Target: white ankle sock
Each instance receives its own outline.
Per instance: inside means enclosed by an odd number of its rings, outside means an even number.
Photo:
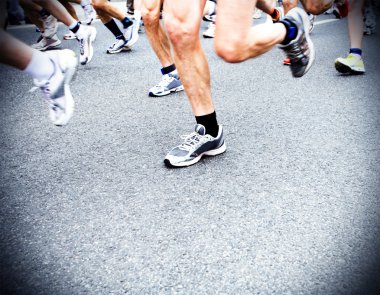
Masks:
[[[23,72],[25,72],[30,75],[35,79],[42,80],[46,80],[50,78],[53,74],[54,72],[54,65],[52,61],[48,56],[47,54],[35,50],[33,53],[32,58],[30,62]]]

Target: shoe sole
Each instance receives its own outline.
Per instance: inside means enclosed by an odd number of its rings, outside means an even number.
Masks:
[[[151,92],[149,92],[149,96],[152,97],[160,97],[168,95],[172,93],[173,92],[179,92],[184,90],[184,88],[182,84],[181,86],[179,86],[175,88],[168,91],[164,92],[161,94],[155,94]]]
[[[213,38],[216,36],[207,35],[203,34],[203,37],[208,39],[209,38]]]
[[[64,36],[63,39],[66,40],[73,40],[77,38],[75,36],[69,37]]]
[[[58,40],[56,42],[37,50],[41,51],[45,51],[58,48],[61,44],[61,42],[62,41]]]
[[[123,51],[131,51],[131,48],[125,46],[115,51],[111,51],[107,50],[107,54],[115,54],[119,53]]]
[[[335,67],[337,71],[343,74],[350,74],[357,75],[361,75],[365,73],[365,71],[357,71],[353,69],[347,65],[344,64],[338,61],[336,62],[335,63]]]
[[[139,30],[134,28],[136,27],[132,28],[132,36],[130,40],[130,41],[127,42],[126,47],[130,48],[131,50],[134,45],[135,45],[139,38],[138,31]],[[137,24],[134,24],[134,26],[137,26]]]
[[[185,162],[175,163],[176,164],[171,163],[169,159],[166,159],[164,160],[164,164],[168,167],[174,168],[187,167],[195,164],[200,161],[203,156],[215,156],[224,153],[226,150],[226,145],[224,141],[223,143],[219,148],[205,152],[201,154],[197,157],[190,161]]]
[[[211,17],[203,16],[202,20],[203,18],[203,21],[209,22],[212,22],[213,21]]]
[[[88,64],[92,59],[93,57],[93,48],[92,44],[96,38],[97,32],[95,28],[90,34],[87,41],[88,43],[88,48],[89,54],[85,61],[82,61],[81,64],[84,65]]]
[[[310,37],[309,31],[310,25],[310,21],[306,13],[301,10],[301,8],[296,7],[298,8],[292,8],[298,10],[302,20],[303,24],[305,37],[310,50],[309,57],[309,61],[306,67],[304,72],[300,75],[293,76],[297,78],[304,76],[309,70],[313,64],[315,60],[315,50],[314,45]]]

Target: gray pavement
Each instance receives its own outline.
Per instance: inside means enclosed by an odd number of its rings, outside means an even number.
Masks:
[[[181,141],[179,135],[191,132],[195,122],[185,94],[179,93],[160,98],[148,98],[148,89],[160,80],[160,67],[143,32],[133,51],[109,56],[104,52],[114,38],[100,23],[94,24],[98,30],[94,59],[90,64],[80,67],[71,88],[76,100],[76,111],[68,126],[59,129],[51,124],[39,92],[27,93],[32,84],[29,76],[1,65],[0,148],[0,280],[2,294],[380,294],[380,220],[379,215],[380,77],[379,32],[364,39],[364,55],[367,72],[364,76],[341,76],[333,67],[334,59],[348,53],[346,20],[317,24],[312,36],[316,46],[317,60],[309,73],[301,79],[292,79],[289,68],[282,65],[283,54],[278,48],[256,59],[233,65],[221,61],[213,51],[212,40],[202,40],[209,62],[212,80],[212,91],[219,121],[225,127],[227,148],[226,154],[203,160],[196,165],[185,169],[167,169],[162,162],[166,152]],[[34,42],[38,35],[30,28],[12,29],[11,33],[28,43]],[[63,41],[63,47],[78,50],[76,41]],[[66,31],[60,25],[59,36]],[[318,21],[332,18],[321,16]],[[202,31],[208,25],[202,22]]]

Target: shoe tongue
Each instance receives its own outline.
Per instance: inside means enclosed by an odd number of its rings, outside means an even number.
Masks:
[[[196,124],[195,128],[195,132],[196,132],[201,135],[205,135],[206,134],[206,130],[204,126],[200,124]]]

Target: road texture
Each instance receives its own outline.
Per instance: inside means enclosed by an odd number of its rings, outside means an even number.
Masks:
[[[105,49],[113,40],[112,36],[98,21],[95,25],[98,31],[93,62],[80,68],[71,88],[76,101],[76,112],[67,127],[57,128],[49,122],[46,107],[39,92],[27,93],[32,86],[31,78],[20,72],[1,65],[0,148],[0,285],[2,294],[285,294],[380,294],[380,202],[379,197],[380,175],[379,155],[380,137],[380,77],[379,32],[364,39],[364,55],[367,73],[362,76],[346,76],[338,74],[333,66],[335,58],[346,55],[349,45],[345,19],[331,22],[332,16],[320,16],[312,36],[316,47],[316,62],[307,75],[299,79],[292,78],[288,67],[282,65],[283,53],[277,48],[259,58],[238,64],[227,64],[215,55],[212,39],[202,40],[210,66],[213,96],[219,121],[225,128],[227,148],[226,154],[204,160],[187,169],[167,169],[163,163],[165,153],[181,141],[179,135],[191,133],[195,122],[184,92],[160,98],[148,98],[148,89],[160,80],[160,67],[144,32],[131,52],[108,56]],[[32,27],[10,29],[12,34],[30,44],[39,37]],[[79,51],[76,40],[63,42],[63,47]],[[59,29],[60,37],[67,30],[61,25]],[[202,23],[202,32],[208,24]]]

